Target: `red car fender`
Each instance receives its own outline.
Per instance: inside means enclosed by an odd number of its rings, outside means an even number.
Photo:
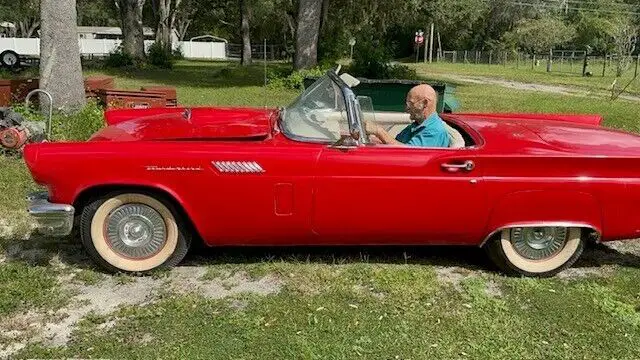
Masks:
[[[192,208],[188,204],[179,194],[172,189],[161,184],[143,182],[139,181],[128,181],[124,182],[102,182],[98,184],[94,184],[76,188],[73,198],[73,204],[77,204],[86,194],[98,189],[110,188],[117,192],[120,189],[144,190],[163,194],[168,200],[172,200],[174,204],[181,208],[176,210],[183,210],[185,217],[185,221],[194,225],[196,231],[200,234],[200,229],[198,229],[198,225],[193,216],[194,212]],[[99,192],[104,193],[104,191]]]
[[[595,197],[589,193],[574,191],[542,190],[534,190],[530,191],[520,191],[509,193],[502,197],[491,209],[485,238],[481,244],[482,245],[492,236],[503,229],[511,227],[528,225],[553,226],[572,226],[587,227],[595,230],[600,236],[602,232],[602,217],[601,206]]]

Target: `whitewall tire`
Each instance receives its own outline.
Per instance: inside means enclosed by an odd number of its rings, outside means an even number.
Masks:
[[[143,273],[156,269],[175,266],[184,258],[191,244],[180,216],[171,203],[162,198],[142,193],[113,193],[91,201],[82,211],[80,222],[81,237],[83,245],[93,260],[106,270],[113,272],[124,272]]]
[[[573,227],[542,227],[516,227],[504,229],[486,244],[486,249],[492,261],[502,270],[511,275],[516,275],[538,277],[550,277],[573,265],[584,249],[584,242],[581,228]]]

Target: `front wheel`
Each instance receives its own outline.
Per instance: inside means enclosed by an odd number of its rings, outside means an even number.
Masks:
[[[94,200],[83,209],[80,222],[82,243],[93,260],[106,270],[113,272],[127,272],[144,273],[155,269],[175,266],[183,259],[189,248],[190,242],[179,215],[170,203],[159,198],[139,193],[115,193]]]
[[[550,277],[573,265],[584,249],[584,242],[581,236],[582,232],[580,228],[559,227],[514,227],[503,230],[487,244],[486,249],[492,261],[502,270],[511,275],[519,275],[537,277]]]

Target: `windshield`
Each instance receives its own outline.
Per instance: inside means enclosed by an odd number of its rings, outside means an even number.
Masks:
[[[325,75],[314,83],[307,89],[290,105],[285,110],[281,122],[281,127],[286,136],[304,141],[319,142],[335,142],[343,135],[349,135],[349,125],[343,92],[338,84],[328,76]]]

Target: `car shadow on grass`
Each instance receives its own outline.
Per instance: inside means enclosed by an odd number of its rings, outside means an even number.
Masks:
[[[271,262],[309,263],[333,265],[339,265],[359,263],[384,264],[411,264],[444,267],[456,267],[474,271],[497,271],[482,249],[470,246],[290,246],[266,247],[246,246],[234,246],[216,247],[194,246],[181,264],[185,266],[202,266],[226,264],[238,265]],[[5,262],[19,261],[36,266],[44,266],[57,262],[66,266],[82,269],[96,269],[96,266],[83,249],[77,236],[71,236],[63,238],[52,238],[34,234],[25,238],[0,239],[0,243]],[[572,268],[597,268],[613,265],[640,269],[640,243],[637,239],[631,249],[617,250],[615,246],[600,244],[588,244],[579,260],[574,264]]]

